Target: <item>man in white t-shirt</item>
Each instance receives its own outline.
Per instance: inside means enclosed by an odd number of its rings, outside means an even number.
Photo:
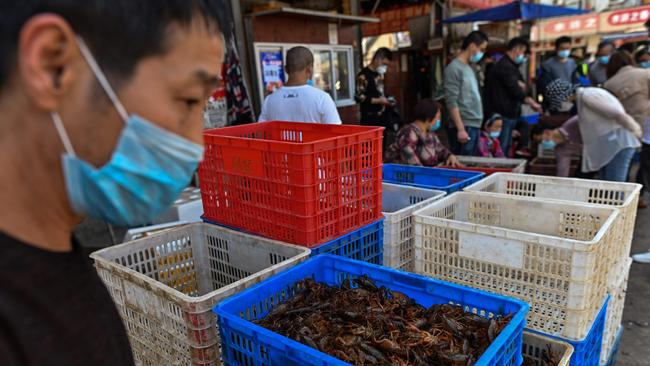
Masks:
[[[341,124],[341,120],[335,105],[330,95],[323,91],[307,84],[312,79],[314,58],[310,50],[305,47],[297,46],[289,50],[286,55],[286,64],[285,68],[288,75],[288,82],[282,87],[266,97],[258,121],[281,121],[304,122],[332,124]]]

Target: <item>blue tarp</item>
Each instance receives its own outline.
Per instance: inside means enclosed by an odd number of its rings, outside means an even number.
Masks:
[[[491,8],[481,10],[460,16],[443,20],[443,23],[475,22],[480,21],[507,21],[520,19],[526,21],[553,17],[564,16],[577,15],[586,13],[586,11],[576,9],[561,7],[528,3],[519,0],[511,3]]]

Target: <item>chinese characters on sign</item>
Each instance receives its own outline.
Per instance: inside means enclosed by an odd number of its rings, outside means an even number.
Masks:
[[[597,31],[599,26],[599,21],[600,19],[598,15],[587,15],[585,16],[580,16],[568,18],[565,18],[548,22],[544,28],[544,33],[548,35],[560,35],[565,33],[569,33],[572,35],[577,35],[593,33]]]
[[[645,23],[650,17],[650,6],[645,8],[640,8],[628,9],[614,12],[609,15],[607,19],[609,25],[614,26],[626,25],[638,23]]]

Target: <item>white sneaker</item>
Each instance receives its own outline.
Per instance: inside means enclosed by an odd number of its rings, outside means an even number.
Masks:
[[[650,264],[650,252],[645,252],[647,253],[637,254],[632,256],[633,260],[638,263]]]

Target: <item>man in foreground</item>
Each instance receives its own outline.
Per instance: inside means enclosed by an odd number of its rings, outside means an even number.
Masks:
[[[0,346],[0,360],[3,365],[132,365],[133,360],[123,324],[109,295],[89,261],[72,238],[73,229],[85,215],[125,226],[139,225],[147,222],[167,208],[187,184],[202,156],[202,107],[216,85],[223,57],[223,46],[217,22],[218,9],[208,0],[163,0],[157,1],[107,0],[0,0],[0,169]]]

